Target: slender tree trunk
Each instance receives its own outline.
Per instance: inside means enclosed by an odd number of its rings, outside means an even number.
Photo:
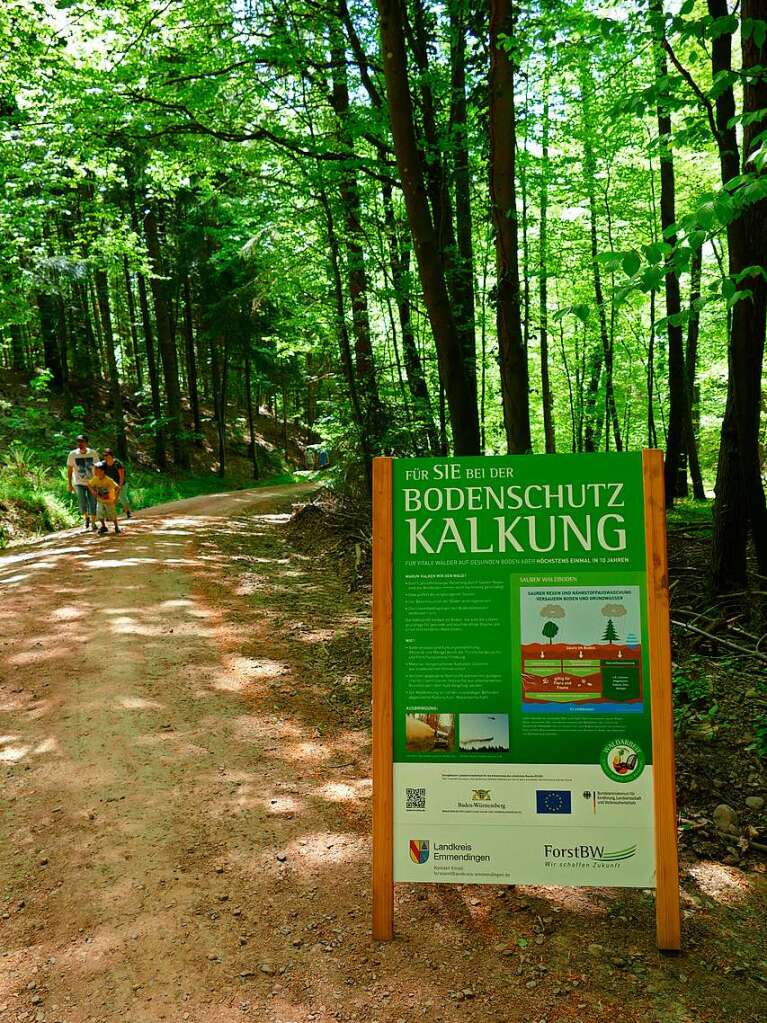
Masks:
[[[43,346],[44,366],[51,374],[50,380],[53,390],[61,391],[64,384],[64,378],[58,334],[55,301],[53,297],[42,292],[37,292],[37,303],[40,321],[40,329]]]
[[[71,343],[65,298],[63,293],[58,293],[56,300],[57,336],[64,394],[70,395],[70,377],[69,354]]]
[[[480,367],[481,378],[480,383],[480,416],[481,438],[481,454],[486,454],[486,403],[487,381],[487,329],[488,281],[491,246],[490,231],[486,236],[483,254],[481,302]]]
[[[249,432],[249,453],[251,458],[253,479],[258,480],[260,476],[258,457],[258,446],[256,440],[254,413],[252,397],[252,372],[250,346],[249,340],[245,348],[245,378],[246,402]]]
[[[467,368],[476,388],[476,322],[474,281],[473,224],[470,181],[466,86],[466,0],[449,0],[450,24],[450,50],[451,84],[450,129],[455,197],[455,216],[457,248],[453,275],[452,298],[457,311],[457,325],[462,341]]]
[[[20,326],[15,323],[11,323],[9,328],[11,339],[11,365],[14,370],[19,371],[25,371],[27,367],[27,362],[23,336]]]
[[[74,282],[72,287],[77,320],[74,365],[75,375],[87,384],[91,382],[97,374],[96,370],[98,365],[98,345],[90,310],[87,286],[81,282]],[[88,399],[85,403],[86,407],[91,403]]]
[[[555,431],[553,417],[553,398],[550,381],[549,369],[548,332],[548,284],[547,273],[549,142],[550,121],[549,114],[550,70],[550,56],[547,51],[545,58],[543,88],[540,206],[539,243],[539,305],[542,406],[546,454],[556,452]]]
[[[288,421],[288,394],[286,384],[284,378],[281,390],[281,395],[283,438],[283,449],[286,462],[289,458],[289,444]]]
[[[436,345],[442,383],[445,388],[456,454],[475,454],[479,452],[479,427],[476,399],[476,389],[466,368],[462,343],[451,307],[441,253],[428,205],[421,160],[416,141],[411,97],[408,81],[403,25],[403,13],[400,0],[378,0],[379,19],[384,67],[393,139],[425,303]]]
[[[559,339],[564,371],[568,386],[568,396],[571,424],[571,449],[573,453],[580,450],[580,427],[576,410],[572,377],[564,340],[564,321],[560,318],[559,329]],[[577,362],[576,364],[576,375],[577,373]]]
[[[368,429],[368,421],[361,404],[358,390],[350,339],[345,317],[340,251],[331,205],[325,192],[321,190],[318,197],[325,213],[329,255],[335,305],[336,319],[341,363],[348,389],[352,412],[352,417],[358,432],[368,490],[372,491],[372,452]]]
[[[185,351],[189,399],[193,421],[193,427],[195,434],[195,447],[203,448],[202,426],[201,421],[198,386],[198,379],[194,332],[192,302],[192,295],[189,277],[187,274],[184,279],[184,315]]]
[[[654,408],[655,339],[656,306],[655,291],[651,289],[650,296],[650,327],[648,347],[648,355],[646,377],[647,399],[647,429],[648,447],[653,448],[657,447],[657,433],[655,421]]]
[[[685,449],[686,393],[684,378],[684,354],[682,328],[679,318],[681,311],[681,300],[679,279],[670,253],[665,260],[665,293],[668,343],[668,377],[669,399],[668,430],[665,460],[665,491],[667,507],[673,506],[674,497],[685,495],[687,487],[683,457]],[[650,20],[655,38],[654,46],[657,99],[656,108],[660,155],[660,205],[662,240],[672,248],[676,246],[675,182],[674,165],[671,144],[671,119],[667,61],[664,48],[665,33],[663,0],[649,0]]]
[[[136,313],[130,269],[127,256],[123,258],[123,267],[128,314],[133,358],[136,376],[136,381],[140,391],[143,387],[143,373],[136,321]]]
[[[339,144],[349,158],[340,168],[339,195],[344,217],[347,276],[354,340],[355,372],[363,410],[368,422],[367,431],[372,444],[376,444],[380,428],[380,403],[373,354],[368,304],[368,284],[364,253],[364,236],[359,188],[354,168],[354,150],[353,137],[349,127],[349,95],[346,66],[346,53],[340,21],[331,18],[330,37],[330,50],[332,65],[332,88],[330,96],[331,105],[336,115]]]
[[[171,308],[167,281],[165,277],[156,217],[153,208],[147,203],[144,218],[144,228],[152,270],[151,287],[155,308],[157,332],[165,386],[166,403],[175,465],[179,468],[189,468],[189,455],[187,446],[181,435],[183,424],[177,352],[171,323]]]
[[[437,107],[432,87],[433,73],[429,63],[428,43],[434,32],[433,24],[427,24],[427,11],[422,0],[412,0],[413,24],[409,37],[417,69],[423,129],[423,154],[425,162],[426,188],[431,207],[432,221],[435,228],[456,328],[467,365],[467,371],[474,384],[476,404],[476,379],[474,351],[473,315],[468,303],[471,293],[471,265],[464,265],[457,248],[449,176],[447,172],[447,161],[443,154],[447,140],[437,127]],[[457,55],[451,39],[451,115],[461,116],[460,106],[456,107],[455,98],[452,93],[452,83],[460,78],[461,69],[457,65]],[[402,0],[403,21],[407,20],[407,3]],[[456,6],[464,0],[451,0]]]
[[[417,424],[426,434],[428,449],[436,454],[439,449],[439,442],[434,422],[429,393],[412,325],[410,295],[408,279],[410,252],[406,236],[401,248],[396,226],[391,185],[385,182],[382,187],[382,194],[389,260],[396,300],[402,340],[404,365],[408,386],[413,402]]]
[[[519,147],[517,143],[517,161],[518,165],[517,176],[519,180],[521,204],[521,237],[522,259],[521,275],[522,293],[522,315],[521,319],[524,350],[529,353],[530,317],[530,255],[529,232],[528,178],[526,161],[528,134],[528,122],[525,114],[525,131],[522,148],[523,156],[519,160]],[[525,85],[525,111],[529,100],[529,79]]]
[[[514,63],[509,48],[515,37],[515,13],[511,0],[490,0],[490,68],[489,87],[490,189],[491,211],[495,233],[497,291],[497,330],[504,422],[509,453],[523,453],[531,450],[528,367],[521,326],[515,170],[516,125],[514,99]]]
[[[600,267],[598,260],[599,251],[596,192],[596,163],[591,136],[593,127],[591,105],[592,86],[591,71],[588,61],[588,52],[584,51],[581,57],[579,69],[584,176],[590,211],[590,243],[594,296],[597,309],[602,356],[593,360],[589,389],[589,399],[596,401],[594,382],[598,385],[603,363],[605,379],[605,403],[608,419],[612,427],[616,450],[622,450],[621,433],[614,392],[613,367],[613,354],[608,332]],[[587,418],[586,450],[595,450],[599,443],[594,443],[593,427]]]
[[[595,452],[598,446],[597,423],[597,402],[602,372],[602,363],[604,351],[604,345],[600,338],[600,343],[594,347],[589,365],[588,384],[583,404],[584,416],[584,428],[583,451],[588,452]],[[585,358],[585,337],[584,339],[584,360]]]
[[[72,349],[71,376],[78,378],[86,384],[91,382],[95,375],[93,361],[96,350],[95,341],[88,305],[87,289],[80,280],[72,280],[71,285],[71,301],[70,334]],[[63,243],[73,257],[77,257],[77,246],[75,232],[75,214],[70,210],[61,215],[60,226]],[[89,405],[88,399],[84,399],[82,404]]]
[[[226,470],[226,421],[229,354],[229,341],[228,334],[223,337],[212,337],[210,344],[212,385],[218,447],[218,477],[224,478]]]
[[[694,497],[699,500],[705,499],[705,495],[700,464],[693,411],[694,407],[696,369],[697,369],[697,347],[699,332],[699,313],[697,307],[701,292],[702,264],[702,249],[697,249],[692,257],[690,275],[690,304],[685,355],[685,378],[687,390],[685,409],[686,413],[685,435]]]
[[[160,468],[165,468],[167,463],[166,452],[165,431],[162,421],[163,416],[162,409],[158,368],[154,342],[153,328],[150,314],[146,281],[143,274],[139,272],[137,276],[137,284],[139,303],[147,362],[147,369],[149,378],[153,417],[155,421],[154,433],[155,451],[155,460]],[[134,232],[138,233],[138,221],[135,207],[132,203],[132,217],[134,225]]]
[[[103,270],[95,270],[95,286],[102,326],[108,373],[116,446],[119,458],[126,460],[128,455],[123,406],[115,352],[107,273]]]
[[[95,348],[97,373],[99,377],[103,376],[105,361],[103,338],[103,332],[97,302],[97,298],[93,287],[89,281],[87,288],[90,306],[93,329],[96,343]]]

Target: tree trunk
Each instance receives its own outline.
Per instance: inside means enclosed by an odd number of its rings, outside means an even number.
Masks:
[[[20,326],[15,323],[11,323],[9,327],[11,339],[11,365],[14,370],[19,371],[25,371],[27,367],[27,362],[23,336]]]
[[[51,372],[51,386],[54,390],[61,391],[64,384],[64,378],[58,334],[55,301],[53,297],[42,292],[37,292],[37,300],[45,368]]]
[[[514,98],[514,63],[508,48],[515,37],[515,15],[511,0],[490,0],[490,74],[489,79],[490,191],[491,213],[495,230],[497,293],[497,332],[504,422],[509,453],[524,453],[531,450],[528,366],[521,326],[515,172],[516,128]]]
[[[198,386],[198,379],[194,332],[192,309],[192,297],[189,277],[187,274],[184,279],[184,315],[185,351],[189,399],[193,421],[193,427],[195,434],[195,447],[203,448],[202,426],[201,421]]]
[[[249,432],[249,453],[251,458],[253,479],[258,480],[260,476],[258,457],[258,448],[256,440],[254,413],[252,397],[252,374],[250,344],[248,339],[245,349],[245,374],[246,402]]]
[[[115,353],[113,332],[109,296],[108,277],[104,270],[95,270],[95,286],[102,326],[108,373],[116,447],[119,459],[126,460],[128,455],[127,442],[125,431],[123,405]]]
[[[733,308],[729,345],[729,373],[727,406],[722,430],[716,488],[715,524],[712,557],[714,583],[717,590],[742,586],[746,576],[746,538],[749,525],[759,572],[767,576],[767,507],[761,476],[759,441],[762,366],[767,312],[767,288],[760,271],[746,274],[747,268],[767,266],[767,199],[751,204],[727,226],[730,278],[739,290],[750,290],[752,296],[738,301]],[[740,166],[736,129],[734,89],[730,78],[732,35],[724,32],[710,43],[713,79],[728,80],[715,99],[717,137],[723,186],[739,174]],[[742,36],[743,94],[743,161],[745,173],[756,173],[751,159],[764,125],[764,111],[767,106],[767,82],[764,75],[747,71],[767,65],[767,47],[756,45],[753,33],[746,38]],[[741,18],[755,25],[767,19],[767,0],[743,0]],[[709,12],[714,19],[729,16],[726,0],[708,0]]]
[[[651,290],[650,295],[650,324],[646,378],[647,398],[647,439],[648,447],[653,448],[657,447],[657,433],[655,421],[654,408],[655,340],[655,324],[656,320],[655,307],[655,290]]]
[[[590,133],[593,127],[591,105],[591,92],[593,85],[587,50],[581,56],[579,68],[579,78],[581,98],[583,161],[585,184],[589,204],[590,218],[590,243],[594,296],[598,314],[599,332],[602,351],[601,358],[594,360],[593,369],[597,376],[597,385],[603,362],[605,379],[605,404],[608,420],[612,427],[616,450],[622,450],[621,433],[614,392],[613,369],[613,352],[608,333],[600,266],[598,260],[599,251],[596,196],[596,162]],[[599,445],[594,443],[593,426],[587,422],[587,441],[586,450],[594,450]],[[596,394],[592,392],[593,372],[588,395],[596,400]],[[589,439],[594,446],[589,447]]]
[[[165,278],[156,217],[153,208],[147,204],[144,216],[144,226],[148,252],[152,269],[150,284],[154,300],[156,325],[165,386],[166,405],[175,465],[179,468],[189,468],[189,456],[186,444],[181,435],[183,426],[177,352],[172,330],[170,301],[168,293],[168,283]]]
[[[105,359],[103,339],[103,331],[95,292],[90,281],[87,286],[87,292],[91,310],[93,330],[96,343],[95,348],[97,373],[98,377],[102,377],[104,373]]]
[[[683,459],[687,396],[684,379],[684,354],[682,328],[679,318],[681,311],[681,302],[679,278],[673,263],[673,252],[665,257],[665,294],[668,344],[668,376],[669,398],[668,429],[665,459],[665,494],[667,507],[672,507],[674,497],[686,495],[686,473]],[[650,20],[655,39],[654,51],[657,97],[656,105],[660,158],[660,189],[661,241],[673,248],[676,246],[676,233],[672,229],[676,223],[675,202],[675,179],[671,140],[671,119],[667,61],[663,46],[665,35],[663,0],[649,0]]]
[[[321,190],[318,197],[325,213],[332,282],[335,303],[336,319],[341,363],[348,388],[353,420],[359,434],[359,441],[363,457],[363,463],[368,491],[372,491],[372,453],[368,431],[368,421],[363,412],[358,392],[350,340],[345,315],[341,269],[340,250],[330,203],[326,193]]]
[[[344,239],[347,258],[347,280],[352,317],[356,379],[364,413],[367,419],[367,431],[372,443],[376,444],[380,428],[380,402],[373,355],[368,304],[368,284],[363,247],[364,237],[359,189],[354,167],[353,137],[349,127],[349,96],[346,67],[346,52],[340,22],[331,18],[330,35],[330,48],[332,67],[332,88],[330,99],[337,121],[337,134],[341,148],[350,158],[340,166],[339,195],[344,216],[345,232]]]
[[[455,236],[452,204],[446,162],[443,152],[447,141],[438,131],[436,103],[432,87],[433,73],[429,64],[428,42],[434,33],[434,25],[427,25],[427,13],[422,0],[412,0],[413,26],[408,35],[417,69],[423,132],[422,152],[425,162],[426,189],[431,207],[432,220],[436,233],[445,272],[445,278],[457,331],[464,353],[472,350],[473,339],[468,333],[470,319],[465,304],[467,292],[465,281],[460,269]],[[407,23],[407,2],[402,2],[403,22]],[[453,52],[451,48],[451,78],[453,70]],[[451,93],[451,114],[454,100]],[[452,0],[456,5],[462,0]]]
[[[453,314],[446,284],[444,263],[429,210],[421,160],[416,141],[411,97],[408,83],[401,0],[378,0],[379,19],[384,67],[393,139],[424,298],[437,350],[441,382],[445,387],[456,454],[477,454],[479,450],[479,427],[476,399],[476,389],[466,368],[462,343]]]
[[[600,338],[600,343],[594,347],[591,358],[588,383],[583,407],[584,429],[583,450],[588,453],[597,451],[598,442],[596,425],[597,413],[597,402],[602,371],[602,363],[604,351],[603,342]],[[585,358],[585,337],[584,339],[584,360]]]
[[[382,196],[390,266],[395,294],[402,339],[404,366],[409,390],[413,400],[416,423],[426,434],[428,449],[435,454],[439,452],[439,441],[434,422],[429,393],[413,329],[408,278],[410,251],[405,237],[403,246],[400,245],[395,219],[391,185],[385,182],[382,187]]]
[[[471,184],[470,179],[466,88],[466,0],[450,0],[450,55],[451,77],[450,132],[455,196],[455,217],[457,248],[453,273],[452,296],[456,311],[457,327],[462,340],[467,369],[476,389],[476,325],[472,229]],[[445,205],[450,205],[448,192]]]
[[[70,395],[70,378],[69,355],[71,344],[67,314],[66,304],[63,294],[59,293],[56,298],[57,337],[63,384],[64,394]]]
[[[548,321],[547,236],[549,153],[549,133],[550,129],[549,106],[550,78],[550,57],[547,51],[545,58],[543,88],[540,206],[539,243],[539,305],[542,405],[545,447],[546,454],[556,452],[555,431],[553,417],[553,398],[549,376]]]
[[[154,349],[154,334],[149,313],[149,304],[146,288],[146,278],[140,272],[135,275],[138,289],[138,302],[144,338],[144,350],[146,354],[146,369],[149,375],[149,391],[151,395],[151,409],[154,420],[154,459],[161,469],[165,469],[167,464],[165,429],[163,425],[163,405],[160,398],[160,374],[157,370],[157,359]],[[141,238],[141,234],[136,207],[135,196],[131,193],[129,199],[131,215],[131,225],[136,236]]]
[[[685,379],[687,391],[685,408],[686,412],[685,439],[693,488],[693,497],[698,500],[705,500],[705,490],[703,484],[698,451],[694,415],[695,380],[697,364],[697,347],[699,332],[699,313],[695,305],[700,298],[702,271],[702,249],[697,249],[692,257],[690,275],[690,304],[685,355]]]
[[[288,398],[286,385],[283,379],[281,391],[282,400],[281,401],[282,408],[283,444],[283,448],[285,460],[288,461],[289,455],[288,413]]]
[[[137,385],[140,391],[143,387],[143,374],[136,321],[136,313],[133,292],[131,274],[127,256],[123,257],[123,267],[125,286],[133,359]]]
[[[225,444],[227,392],[229,356],[229,340],[227,334],[223,338],[217,337],[212,337],[210,343],[212,387],[218,446],[218,476],[224,479],[226,468],[226,448]]]

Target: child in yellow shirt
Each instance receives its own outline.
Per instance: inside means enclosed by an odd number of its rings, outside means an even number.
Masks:
[[[108,520],[114,523],[114,533],[120,533],[117,517],[117,500],[120,490],[119,485],[105,473],[105,464],[102,460],[94,464],[94,475],[88,480],[87,487],[96,500],[96,516],[102,523],[98,533],[102,535],[108,533],[106,522]]]

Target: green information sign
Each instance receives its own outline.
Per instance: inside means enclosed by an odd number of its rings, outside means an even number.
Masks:
[[[653,761],[642,453],[393,461],[391,483],[392,549],[392,657],[393,847],[395,880],[652,886],[655,879]]]

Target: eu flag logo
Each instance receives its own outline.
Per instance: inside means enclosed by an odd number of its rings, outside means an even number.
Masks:
[[[568,790],[536,790],[536,808],[538,814],[571,814],[571,792]]]

